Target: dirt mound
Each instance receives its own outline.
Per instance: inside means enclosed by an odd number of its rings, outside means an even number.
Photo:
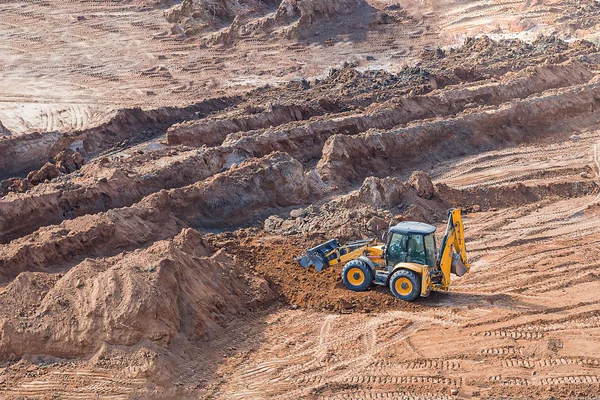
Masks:
[[[214,44],[219,43],[230,44],[242,37],[253,35],[269,35],[288,38],[303,37],[318,35],[313,28],[317,26],[326,30],[336,30],[331,26],[324,26],[332,21],[337,21],[339,26],[343,26],[342,18],[346,16],[356,14],[355,28],[366,28],[378,12],[369,6],[365,0],[327,0],[323,1],[305,0],[244,0],[240,1],[224,0],[185,0],[178,6],[174,7],[166,13],[167,21],[174,23],[172,33],[179,35],[199,35],[205,38],[204,44]]]
[[[452,47],[447,50],[438,49],[426,51],[420,66],[435,73],[438,85],[444,86],[462,81],[474,81],[486,79],[493,77],[497,78],[509,71],[521,70],[528,66],[535,65],[539,66],[547,63],[557,64],[573,58],[579,54],[590,54],[598,51],[598,47],[591,41],[581,40],[568,43],[554,36],[548,36],[540,35],[532,42],[515,39],[509,39],[493,40],[486,35],[479,37],[468,37],[462,46]]]
[[[29,172],[26,178],[10,178],[0,182],[0,196],[13,192],[23,193],[29,190],[33,187],[45,182],[48,182],[62,175],[72,173],[78,170],[84,165],[85,161],[83,155],[78,151],[74,151],[69,148],[58,153],[51,161],[43,165],[40,169]]]
[[[593,30],[598,27],[598,23],[600,16],[600,5],[597,1],[591,0],[586,0],[582,1],[565,1],[561,2],[562,15],[557,19],[555,29],[557,31],[566,31],[572,33],[574,33],[579,30]],[[552,5],[556,2],[550,1],[545,1],[542,3],[548,3]]]
[[[178,6],[174,7],[165,14],[168,21],[174,23],[171,32],[176,35],[191,36],[202,36],[204,45],[223,44],[231,44],[242,36],[272,34],[274,29],[284,26],[288,21],[280,15],[282,0],[243,0],[239,1],[227,0],[185,0]]]
[[[79,151],[75,151],[69,148],[62,151],[55,156],[56,164],[57,168],[61,173],[65,174],[69,174],[78,170],[84,165],[85,161],[83,155]]]
[[[272,215],[264,221],[264,230],[269,233],[284,235],[302,234],[324,238],[329,237],[335,237],[343,242],[370,237],[379,237],[387,230],[389,222],[405,220],[416,220],[433,223],[438,223],[445,217],[447,206],[446,202],[432,192],[430,198],[425,198],[408,182],[403,182],[395,178],[384,178],[368,177],[364,181],[360,189],[336,198],[321,205],[311,205],[305,208],[292,210],[287,219],[277,215]],[[423,173],[422,180],[430,179]]]
[[[186,229],[173,239],[156,243],[146,249],[111,258],[85,260],[72,268],[63,276],[25,273],[11,283],[0,296],[5,306],[2,310],[2,333],[0,337],[0,356],[3,360],[18,358],[27,353],[36,353],[65,358],[70,358],[93,354],[105,346],[145,346],[155,351],[168,348],[175,335],[181,334],[191,341],[211,338],[218,334],[229,316],[239,311],[271,300],[273,296],[266,282],[257,277],[252,277],[245,273],[236,262],[221,251],[215,253],[195,230]]]
[[[321,20],[329,20],[341,16],[351,14],[364,7],[368,4],[365,0],[283,0],[277,12],[277,16],[287,19],[298,19],[298,28],[305,28],[317,22],[324,22]]]
[[[230,0],[184,0],[181,4],[173,8],[166,13],[167,21],[178,24],[173,27],[173,33],[197,34],[210,30],[215,30],[221,28],[225,25],[231,24],[236,17],[243,18],[262,16],[279,4],[280,0],[242,0],[238,1]]]
[[[37,185],[43,182],[49,181],[57,177],[60,173],[58,169],[55,165],[50,163],[46,163],[37,171],[33,171],[28,174],[26,180],[33,186]]]
[[[430,177],[426,173],[422,171],[414,171],[411,175],[407,183],[417,191],[418,196],[426,199],[430,199],[434,195],[435,191],[433,184]]]
[[[291,257],[303,253],[306,248],[321,242],[323,238],[307,240],[305,236],[294,236],[286,237],[266,235],[254,230],[239,231],[234,234],[226,234],[206,237],[208,241],[218,248],[227,248],[229,252],[236,255],[244,267],[256,272],[268,280],[281,301],[296,307],[337,312],[369,312],[390,309],[414,310],[423,307],[417,304],[402,302],[390,295],[386,288],[374,288],[365,293],[349,292],[343,285],[340,279],[341,267],[329,268],[319,273],[314,270],[305,270]]]
[[[368,177],[363,183],[357,194],[350,194],[346,200],[347,203],[353,203],[353,200],[357,198],[359,201],[377,208],[386,207],[392,207],[399,202],[405,190],[405,185],[396,179],[392,178],[379,179],[372,177]]]

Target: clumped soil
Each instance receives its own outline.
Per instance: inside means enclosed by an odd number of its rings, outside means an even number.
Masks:
[[[281,301],[294,307],[335,313],[370,312],[381,312],[392,309],[407,310],[419,310],[422,306],[416,303],[403,302],[391,296],[387,288],[372,287],[367,292],[359,293],[347,291],[341,280],[341,266],[328,268],[319,273],[314,268],[303,270],[291,256],[299,256],[308,248],[321,243],[326,238],[308,239],[304,236],[293,236],[279,237],[249,230],[237,232],[233,235],[219,235],[206,239],[216,246],[221,246],[237,256],[242,264],[259,275],[265,277]]]
[[[598,156],[596,127],[600,121],[599,47],[588,41],[562,41],[556,36],[542,36],[531,42],[483,38],[469,38],[459,48],[421,48],[419,61],[390,70],[364,68],[360,61],[335,66],[326,74],[216,97],[184,106],[123,109],[98,126],[77,130],[14,135],[0,125],[0,149],[16,158],[0,162],[0,240],[0,397],[43,397],[45,384],[57,398],[77,389],[103,387],[106,393],[131,397],[200,397],[295,398],[351,394],[386,396],[403,384],[409,397],[431,397],[474,388],[489,397],[546,395],[556,386],[560,397],[591,394],[598,384],[597,359],[587,351],[598,344],[578,331],[598,328],[593,250],[597,244]],[[373,287],[363,293],[350,292],[341,283],[341,266],[324,270],[302,269],[293,258],[327,239],[380,238],[392,222],[415,220],[437,225],[441,237],[448,208],[463,209],[473,272],[453,282],[452,290],[410,304],[394,298],[386,287]],[[334,25],[363,19],[355,33],[379,32],[396,23],[427,30],[400,7],[382,10],[365,1],[212,1],[140,2],[144,10],[164,9],[173,31],[158,37],[232,49],[251,32],[278,41],[307,35],[325,24]],[[143,75],[167,80],[168,71],[157,66]],[[110,371],[123,380],[106,382]],[[591,293],[587,300],[576,293]]]

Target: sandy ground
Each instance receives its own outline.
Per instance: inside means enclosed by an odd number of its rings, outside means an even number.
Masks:
[[[142,2],[83,1],[71,3],[53,2],[5,2],[0,10],[3,16],[0,26],[1,50],[0,68],[4,71],[0,80],[0,121],[15,134],[37,131],[58,131],[81,130],[100,124],[117,109],[132,107],[153,108],[187,104],[207,97],[242,91],[267,84],[277,84],[296,79],[324,76],[330,68],[349,62],[358,63],[361,68],[397,71],[405,64],[415,65],[423,48],[461,44],[466,37],[484,33],[498,37],[522,37],[531,39],[540,34],[559,34],[571,38],[593,38],[597,33],[592,22],[597,12],[595,2],[517,1],[446,1],[440,2],[386,1],[369,0],[369,5],[394,15],[394,6],[403,6],[405,13],[394,23],[352,33],[339,31],[344,22],[317,29],[316,36],[300,40],[271,39],[256,35],[240,38],[231,46],[200,47],[201,37],[171,35],[173,25],[164,18],[169,6]]]
[[[600,392],[600,331],[597,263],[600,234],[600,50],[597,45],[598,2],[542,1],[446,1],[440,2],[329,0],[299,7],[295,1],[210,1],[211,7],[187,9],[179,2],[126,1],[6,2],[0,6],[0,284],[0,398],[120,399],[139,398],[273,399],[591,398]],[[440,236],[449,207],[462,208],[472,272],[453,281],[450,290],[406,304],[380,286],[358,294],[343,288],[338,267],[323,271],[303,270],[292,257],[331,236],[344,240],[380,236],[390,221],[417,220],[437,225]]]
[[[465,221],[472,271],[464,277],[455,279],[450,293],[436,293],[407,310],[386,291],[378,289],[379,301],[397,303],[389,311],[334,313],[285,307],[256,313],[253,317],[234,321],[221,337],[200,350],[216,379],[207,382],[202,360],[195,360],[175,374],[176,384],[191,389],[186,396],[214,398],[456,398],[515,396],[591,397],[598,389],[600,360],[596,355],[599,346],[598,329],[597,261],[599,234],[598,195],[591,195],[465,215]],[[457,186],[466,186],[477,183],[481,166],[489,163],[490,175],[506,181],[514,180],[528,184],[570,178],[573,169],[590,165],[598,172],[596,148],[600,139],[600,132],[581,133],[578,141],[489,152],[456,160],[435,171],[442,177],[451,173],[444,181]],[[2,392],[7,396],[44,397],[48,390],[60,398],[83,398],[92,395],[128,398],[137,391],[164,393],[160,385],[149,390],[145,379],[130,379],[121,371],[105,372],[75,364],[42,364],[25,367],[7,367]],[[538,178],[541,165],[551,178]],[[349,293],[337,282],[337,292]],[[365,293],[352,296],[359,301]]]
[[[285,82],[294,78],[313,77],[326,74],[327,70],[348,61],[364,61],[368,55],[377,55],[377,62],[366,63],[378,67],[388,66],[393,59],[395,64],[420,51],[423,45],[433,45],[436,38],[424,36],[424,21],[409,21],[353,42],[349,36],[336,38],[333,48],[322,43],[330,37],[311,42],[299,43],[292,41],[245,39],[230,47],[199,48],[198,39],[177,37],[170,34],[172,25],[164,17],[165,8],[143,8],[137,3],[104,1],[96,2],[72,2],[30,3],[23,7],[18,1],[2,4],[0,28],[3,73],[0,82],[0,121],[15,134],[34,131],[79,130],[95,126],[117,109],[138,106],[146,109],[172,105],[182,105],[205,98],[264,85]]]
[[[597,278],[598,230],[597,195],[580,198],[466,215],[469,251],[473,266],[472,273],[455,280],[450,293],[437,293],[419,302],[419,309],[346,315],[285,310],[271,315],[261,326],[261,344],[258,349],[228,361],[219,368],[221,380],[213,389],[215,398],[312,398],[438,398],[491,396],[590,396],[598,390],[598,314]],[[455,177],[447,181],[467,185],[477,181],[478,175],[470,170],[482,168],[481,158],[490,159],[490,175],[527,182],[523,177],[537,172],[536,164],[544,165],[545,171],[562,170],[593,163],[599,133],[591,132],[575,146],[556,145],[531,147],[488,153],[456,161],[450,168]],[[572,149],[579,159],[567,161]],[[458,396],[449,396],[455,387]]]

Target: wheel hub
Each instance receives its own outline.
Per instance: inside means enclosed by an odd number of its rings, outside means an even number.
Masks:
[[[399,295],[404,296],[409,296],[413,289],[413,285],[409,279],[405,277],[400,277],[402,278],[397,279],[394,284],[395,288]]]
[[[365,281],[365,275],[363,271],[359,268],[357,267],[353,267],[346,272],[346,276],[350,284],[356,287],[357,286],[362,285]]]

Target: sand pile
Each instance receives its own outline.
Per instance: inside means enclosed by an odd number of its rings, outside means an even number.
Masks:
[[[147,248],[113,257],[89,259],[80,262],[63,275],[36,273],[23,273],[8,285],[2,294],[0,358],[4,360],[17,359],[27,354],[43,354],[56,357],[71,358],[92,355],[104,346],[146,347],[157,353],[168,349],[175,335],[183,335],[189,342],[214,337],[226,322],[228,317],[239,311],[271,300],[273,295],[265,281],[260,278],[248,275],[235,260],[222,251],[215,252],[195,230],[185,229],[171,240],[159,241]]]

